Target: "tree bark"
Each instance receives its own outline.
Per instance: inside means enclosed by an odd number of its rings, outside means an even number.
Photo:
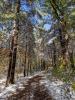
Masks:
[[[69,51],[69,55],[71,68],[75,70],[75,68],[73,56],[73,50],[71,51]]]
[[[50,2],[53,9],[55,13],[57,19],[59,23],[59,37],[61,48],[61,54],[62,52],[61,56],[63,60],[64,64],[64,66],[67,66],[67,56],[66,55],[68,46],[69,38],[68,34],[67,33],[67,25],[66,21],[64,17],[64,13],[62,9],[61,11],[59,7],[57,4],[56,0],[51,0]],[[62,17],[63,18],[60,17],[61,15]],[[58,14],[60,13],[60,15]],[[67,39],[66,37],[67,35]],[[59,13],[58,12],[59,10]]]
[[[24,78],[26,75],[26,65],[27,53],[27,44],[26,46],[25,54],[24,65]]]
[[[54,41],[53,42],[53,67],[56,68],[57,67],[56,60],[57,62],[56,53],[56,47]]]
[[[20,0],[16,0],[16,10],[15,8],[16,12],[15,10],[16,16],[14,23],[14,30],[12,38],[12,39],[11,43],[12,41],[11,45],[10,56],[9,62],[9,66],[7,78],[6,85],[10,84],[8,83],[13,84],[14,82],[15,69],[16,63],[17,49],[18,36],[19,32],[19,20],[20,6]]]

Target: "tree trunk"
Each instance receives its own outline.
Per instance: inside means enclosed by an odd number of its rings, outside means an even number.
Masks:
[[[25,54],[24,65],[24,78],[26,75],[26,66],[27,54],[27,45],[26,43]]]
[[[73,55],[73,50],[69,52],[69,56],[70,60],[71,68],[75,70],[74,62]]]
[[[56,57],[56,47],[54,41],[53,44],[53,66],[55,69],[57,65],[56,62],[57,58]]]
[[[25,54],[24,65],[24,78],[26,75],[26,52],[25,50]]]
[[[59,30],[59,37],[61,48],[61,56],[63,60],[64,66],[66,67],[68,63],[67,54],[66,56],[68,48],[69,37],[65,28],[66,28],[66,26],[65,22],[62,23],[65,25],[61,25],[61,28]]]
[[[27,77],[29,74],[29,58],[27,58]]]
[[[10,55],[9,66],[7,78],[7,80],[6,84],[8,85],[9,83],[13,84],[14,82],[14,78],[15,70],[16,62],[17,48],[18,37],[19,29],[19,19],[20,5],[20,0],[17,0],[16,3],[16,17],[14,25],[14,32],[12,38],[12,39],[11,43],[12,41],[11,46]]]
[[[62,55],[61,56],[63,60],[64,64],[64,66],[67,66],[67,58],[66,54],[68,46],[69,38],[69,37],[67,33],[67,25],[64,15],[64,11],[62,10],[60,10],[59,6],[57,4],[56,0],[51,0],[53,1],[50,1],[52,7],[55,13],[57,19],[59,23],[59,36],[60,34],[59,39],[60,37],[59,41],[60,39],[61,51]],[[60,15],[60,16],[59,16],[59,13],[61,14]],[[60,12],[58,13],[58,10]],[[61,19],[61,16],[60,18],[61,15],[62,17]]]
[[[9,82],[10,80],[10,75],[12,64],[12,56],[13,44],[14,39],[12,35],[11,42],[10,47],[11,45],[10,49],[9,58],[9,65],[7,78],[6,85],[7,87],[8,83],[11,83]]]

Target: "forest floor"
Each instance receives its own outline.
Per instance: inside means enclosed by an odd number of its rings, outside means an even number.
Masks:
[[[21,77],[14,83],[16,84],[11,85],[8,87],[3,88],[3,89],[0,94],[0,100],[75,100],[75,93],[71,88],[70,90],[70,86],[66,84],[65,84],[61,81],[52,76],[51,73],[41,72],[38,73],[34,75],[30,76],[23,78],[25,77]]]

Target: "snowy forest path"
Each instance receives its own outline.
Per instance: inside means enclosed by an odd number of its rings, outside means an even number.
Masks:
[[[40,84],[40,82],[44,77],[40,75],[37,75],[33,77],[28,80],[26,84],[24,84],[24,87],[26,87],[22,90],[17,90],[17,94],[14,95],[14,93],[10,98],[9,96],[8,100],[52,100],[52,98],[50,94],[48,93],[48,89],[46,88],[44,84]]]

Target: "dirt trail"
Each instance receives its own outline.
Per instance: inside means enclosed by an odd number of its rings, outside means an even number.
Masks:
[[[12,96],[7,99],[10,100],[54,100],[52,98],[48,93],[48,92],[47,88],[43,85],[40,84],[40,80],[44,79],[43,78],[42,76],[37,75],[32,78],[28,80],[27,84],[24,84],[24,87],[26,87],[22,90],[17,90],[17,94],[13,94]]]

